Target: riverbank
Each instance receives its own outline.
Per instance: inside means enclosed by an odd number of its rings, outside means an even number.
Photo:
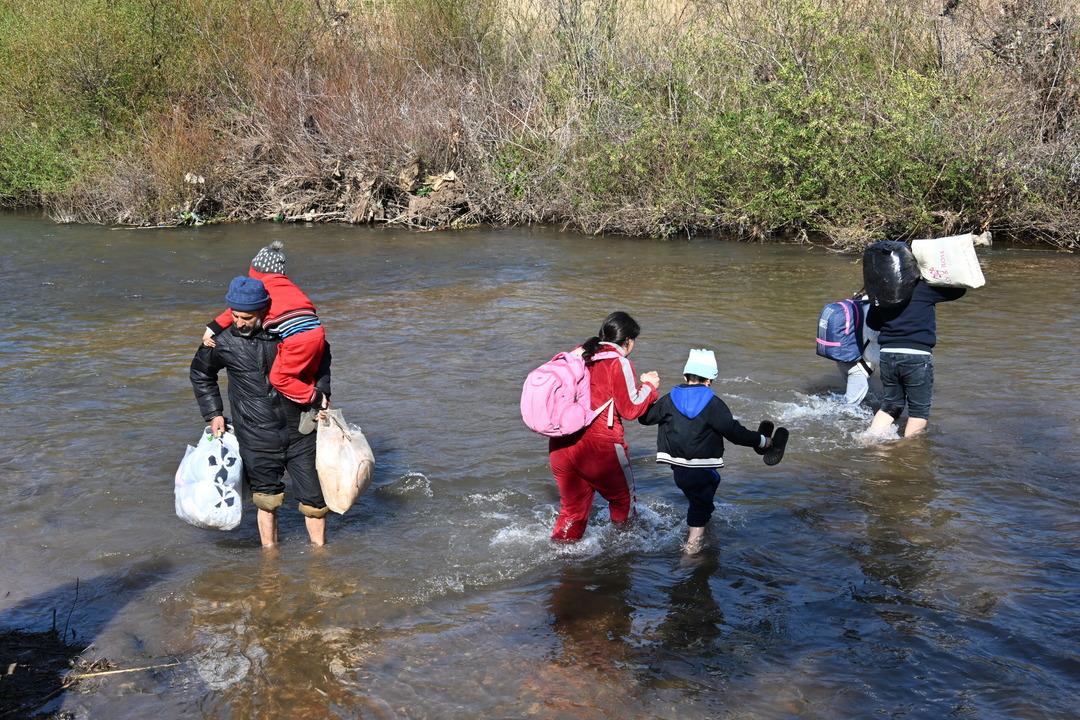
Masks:
[[[872,240],[990,229],[998,236],[1078,248],[1080,221],[1080,55],[1076,19],[1061,2],[887,0],[772,0],[749,9],[737,3],[624,0],[440,0],[353,2],[291,0],[257,12],[234,0],[75,2],[12,0],[0,12],[0,200],[41,206],[59,221],[145,225],[261,220],[395,224],[420,228],[551,223],[591,232],[670,237],[723,231],[747,239],[824,237],[839,248],[854,249]]]

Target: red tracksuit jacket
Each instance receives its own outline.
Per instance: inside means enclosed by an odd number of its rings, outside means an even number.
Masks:
[[[315,313],[317,308],[303,291],[283,273],[264,273],[249,267],[249,276],[262,281],[270,297],[271,301],[266,317],[263,322],[264,327],[270,328],[284,316],[299,310]],[[233,321],[231,309],[226,309],[213,321],[208,326],[216,333],[229,327]]]
[[[617,352],[621,357],[594,361],[590,366],[591,405],[595,410],[610,399],[614,400],[614,414],[606,409],[585,431],[582,438],[592,441],[624,443],[624,430],[622,419],[633,420],[643,415],[658,398],[658,389],[647,382],[638,386],[637,374],[630,360],[623,355],[623,350],[615,344],[603,342],[599,352]],[[610,416],[612,423],[611,427],[607,424]]]

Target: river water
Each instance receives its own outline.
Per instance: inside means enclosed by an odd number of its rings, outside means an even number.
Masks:
[[[1072,718],[1080,695],[1080,559],[1077,554],[1080,405],[1080,259],[1038,249],[995,248],[982,253],[989,285],[940,308],[934,410],[929,434],[916,441],[868,443],[860,436],[871,413],[838,405],[839,380],[831,363],[815,356],[813,340],[818,309],[861,284],[854,258],[808,247],[584,237],[550,230],[486,230],[423,234],[383,229],[255,225],[157,231],[58,226],[31,216],[0,216],[0,367],[6,390],[0,398],[0,627],[49,628],[55,610],[70,632],[121,668],[180,664],[85,682],[45,706],[81,718],[945,718]],[[334,402],[366,433],[378,460],[373,487],[345,517],[330,516],[327,549],[312,551],[291,501],[283,514],[278,554],[260,551],[250,505],[240,529],[227,533],[199,530],[178,520],[173,512],[172,473],[202,428],[186,373],[203,324],[220,308],[225,283],[270,239],[285,239],[290,272],[317,303],[334,350]],[[630,532],[612,530],[602,500],[581,544],[554,548],[547,540],[558,502],[542,439],[525,429],[516,410],[521,381],[531,367],[592,334],[611,309],[630,310],[644,328],[633,356],[638,372],[656,368],[669,389],[690,347],[713,347],[722,367],[715,389],[748,425],[774,417],[793,433],[784,463],[771,469],[745,448],[730,447],[707,551],[692,560],[680,556],[685,502],[666,469],[651,462],[655,431],[628,427],[641,517]]]

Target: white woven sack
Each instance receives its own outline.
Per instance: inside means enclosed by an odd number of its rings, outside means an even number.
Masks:
[[[328,508],[339,514],[344,514],[353,504],[358,496],[364,492],[370,484],[374,466],[374,457],[369,444],[359,428],[350,429],[339,409],[327,410],[327,419],[318,424],[316,451],[316,466],[324,499]]]
[[[969,233],[963,235],[939,238],[915,240],[911,245],[912,252],[919,264],[923,279],[930,285],[972,288],[979,288],[985,284],[985,279],[974,248],[974,236]]]

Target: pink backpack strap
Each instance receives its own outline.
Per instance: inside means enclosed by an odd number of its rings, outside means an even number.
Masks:
[[[606,352],[599,352],[593,355],[591,361],[610,359],[622,358],[623,357],[620,353],[612,351],[608,351]]]
[[[845,317],[845,334],[852,332],[852,316],[853,302],[846,299],[840,302],[843,309]]]

